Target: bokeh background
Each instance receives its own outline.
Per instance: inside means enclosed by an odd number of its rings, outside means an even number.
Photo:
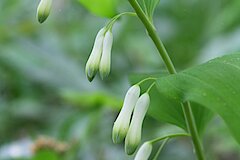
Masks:
[[[121,106],[124,95],[130,85],[128,79],[129,75],[138,72],[153,72],[165,69],[163,64],[154,46],[148,37],[141,23],[134,17],[123,17],[114,27],[114,41],[112,61],[112,70],[109,78],[103,81],[97,76],[92,83],[87,82],[84,72],[84,67],[92,47],[96,33],[104,26],[108,19],[98,17],[90,13],[75,0],[62,0],[54,1],[54,5],[50,16],[45,23],[40,25],[36,19],[36,12],[38,1],[26,0],[0,0],[0,160],[107,160],[131,160],[134,156],[127,156],[124,152],[123,145],[114,145],[111,140],[111,128]],[[156,11],[154,20],[159,33],[174,63],[179,71],[225,54],[236,52],[240,50],[240,0],[162,0]],[[206,153],[209,160],[240,160],[240,147],[233,139],[225,125],[219,117],[215,116],[209,124],[203,137]],[[189,139],[182,138],[169,141],[159,157],[159,160],[194,160],[193,151]],[[143,140],[147,140],[157,137],[160,132],[172,127],[170,124],[160,123],[147,115],[144,123]],[[127,1],[122,1],[119,7],[119,11],[130,11],[131,9]]]

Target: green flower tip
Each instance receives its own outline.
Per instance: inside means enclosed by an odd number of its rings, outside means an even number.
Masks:
[[[95,69],[91,67],[86,67],[86,74],[89,81],[90,82],[92,82],[97,72],[96,69]]]
[[[52,0],[41,0],[38,6],[37,11],[37,18],[39,23],[43,23],[48,17],[50,13],[52,4]]]
[[[100,76],[103,81],[106,77],[108,77],[110,71],[107,69],[102,69],[100,73]]]
[[[128,145],[127,146],[125,142],[125,152],[129,155],[135,154],[134,153],[136,150],[138,146],[138,144],[133,144],[129,145],[131,144]]]
[[[114,134],[116,133],[113,133],[112,136],[113,143],[118,144],[122,142],[125,136],[122,135],[118,133]]]
[[[38,15],[38,22],[41,24],[47,19],[48,15]]]

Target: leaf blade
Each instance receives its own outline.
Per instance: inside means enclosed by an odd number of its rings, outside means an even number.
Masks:
[[[188,100],[199,104],[217,113],[221,116],[228,126],[233,135],[240,144],[240,130],[239,126],[240,112],[240,107],[238,107],[240,103],[239,97],[240,93],[240,87],[238,84],[240,80],[240,53],[236,54],[230,55],[215,59],[204,64],[199,66],[197,66],[179,73],[175,75],[172,75],[158,79],[157,84],[160,93],[179,102],[183,102]]]

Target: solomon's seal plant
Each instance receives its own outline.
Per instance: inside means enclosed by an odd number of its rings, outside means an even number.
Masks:
[[[204,132],[203,128],[212,117],[210,110],[220,115],[226,123],[236,140],[240,143],[240,129],[239,124],[240,114],[239,87],[240,75],[240,55],[239,53],[215,59],[206,63],[178,73],[165,47],[157,33],[153,18],[155,10],[160,0],[127,0],[135,12],[124,12],[116,15],[117,0],[106,1],[92,0],[97,4],[105,4],[96,9],[95,5],[90,3],[86,0],[79,0],[83,5],[92,12],[100,16],[111,17],[109,21],[98,33],[95,40],[92,51],[86,63],[86,76],[90,82],[95,78],[98,71],[102,79],[106,78],[109,74],[111,69],[111,56],[113,41],[113,36],[112,29],[116,21],[123,16],[134,16],[141,21],[154,44],[166,67],[168,74],[164,73],[155,75],[149,74],[144,74],[141,79],[134,82],[127,92],[123,104],[122,108],[116,120],[113,125],[112,136],[113,143],[121,143],[125,140],[125,153],[132,155],[141,143],[143,121],[147,113],[148,109],[154,108],[156,113],[152,114],[149,112],[150,115],[159,120],[171,123],[185,130],[183,133],[176,132],[155,138],[144,143],[140,148],[135,156],[135,160],[148,160],[152,152],[157,143],[161,143],[160,147],[154,155],[154,160],[156,160],[163,147],[170,139],[183,136],[191,137],[194,152],[198,160],[205,160],[205,155],[200,134]],[[52,1],[50,0],[41,0],[37,12],[37,16],[40,23],[44,22],[49,15]],[[158,99],[152,97],[151,93],[152,89],[157,90]],[[146,82],[152,82],[145,91],[142,86]],[[154,106],[153,101],[158,104]]]

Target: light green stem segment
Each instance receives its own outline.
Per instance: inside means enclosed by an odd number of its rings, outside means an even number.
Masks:
[[[108,22],[106,26],[106,30],[111,30],[113,26],[114,23],[122,16],[127,15],[132,16],[136,16],[136,13],[132,12],[124,12],[122,13],[121,13],[115,16]]]
[[[147,77],[149,78],[146,78],[137,83],[137,85],[140,85],[145,82],[150,80],[154,80],[155,82],[156,78],[151,77]]]
[[[152,160],[158,160],[158,158],[160,154],[160,153],[167,142],[168,142],[169,138],[166,138],[162,143],[157,152]]]
[[[177,137],[190,136],[189,134],[183,133],[174,133],[176,134],[172,134],[164,136],[154,139],[150,141],[149,142],[153,144],[154,143],[161,141],[165,139],[168,139]]]
[[[158,35],[154,26],[145,14],[136,0],[128,0],[135,11],[137,15],[144,25],[147,30],[150,37],[154,43],[166,66],[170,74],[174,74],[177,73],[173,64],[162,42],[158,36]],[[189,132],[191,135],[194,147],[195,147],[195,151],[196,155],[198,158],[198,160],[205,160],[203,152],[203,148],[200,140],[199,135],[197,131],[196,125],[193,114],[191,108],[191,106],[189,102],[186,102],[182,104],[183,106],[183,110],[185,117],[185,119]]]

